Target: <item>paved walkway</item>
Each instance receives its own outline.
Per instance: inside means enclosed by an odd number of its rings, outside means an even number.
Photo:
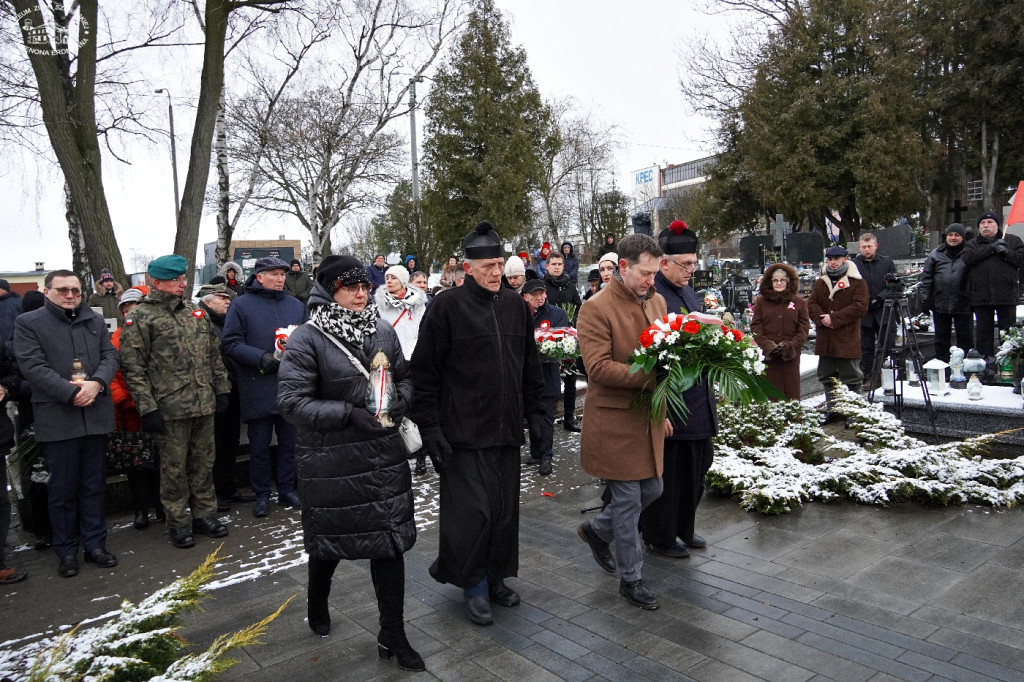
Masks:
[[[426,660],[427,670],[414,678],[453,680],[816,680],[1024,680],[1024,511],[968,507],[813,505],[777,518],[742,511],[734,501],[710,496],[701,507],[697,528],[711,543],[685,560],[647,556],[644,574],[662,607],[652,613],[629,606],[617,593],[618,580],[601,571],[574,532],[583,508],[599,503],[599,483],[578,469],[578,436],[556,431],[558,451],[564,454],[553,476],[540,478],[532,466],[524,466],[519,578],[508,581],[524,598],[517,609],[495,608],[495,625],[478,628],[465,619],[459,589],[435,583],[426,572],[437,545],[433,474],[417,481],[422,533],[407,559],[406,619],[409,639]],[[275,506],[267,519],[254,519],[246,508],[233,510],[219,579],[202,611],[189,615],[183,635],[197,644],[260,619],[293,595],[299,595],[270,627],[265,644],[237,652],[240,663],[223,675],[225,680],[408,679],[412,675],[375,656],[376,610],[366,562],[342,562],[334,581],[331,637],[316,638],[305,625],[304,572],[298,514]],[[0,591],[0,648],[112,611],[123,598],[135,600],[193,568],[216,543],[201,537],[195,550],[174,550],[161,529],[133,530],[128,516],[120,516],[107,544],[122,563],[108,572],[86,564],[76,579],[60,580],[52,553],[23,549],[12,557],[32,572],[29,580]]]

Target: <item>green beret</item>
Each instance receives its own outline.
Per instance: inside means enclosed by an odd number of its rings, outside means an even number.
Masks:
[[[158,280],[173,280],[180,276],[185,274],[187,267],[187,260],[181,256],[172,254],[159,257],[150,262],[147,271],[152,278]]]

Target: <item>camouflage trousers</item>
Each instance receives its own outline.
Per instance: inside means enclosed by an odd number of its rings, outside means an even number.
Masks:
[[[200,417],[165,421],[165,433],[155,434],[160,460],[160,497],[166,514],[168,526],[174,528],[190,525],[192,519],[215,516],[217,505],[212,476],[212,469],[215,456],[214,415]]]

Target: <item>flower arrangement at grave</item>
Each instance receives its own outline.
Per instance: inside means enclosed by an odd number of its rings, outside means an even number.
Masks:
[[[534,332],[535,340],[538,346],[538,351],[541,357],[561,362],[561,372],[563,376],[574,373],[573,369],[575,362],[580,356],[580,352],[576,329],[572,327],[551,327],[549,322],[545,319]]]
[[[1024,501],[1024,459],[984,459],[980,456],[1003,434],[988,434],[963,441],[932,445],[908,436],[897,418],[841,385],[835,389],[832,409],[847,417],[847,425],[857,439],[851,442],[826,435],[821,427],[821,414],[795,401],[743,406],[721,406],[719,410],[719,433],[715,440],[715,460],[707,476],[707,487],[716,493],[736,497],[744,508],[768,514],[786,513],[809,501],[847,501],[881,505],[909,501],[941,505],[971,503],[1009,507]]]
[[[179,635],[182,611],[196,607],[206,595],[201,588],[213,578],[219,547],[192,573],[159,590],[137,604],[125,601],[117,615],[104,624],[88,629],[77,626],[63,635],[33,642],[19,649],[0,652],[0,679],[37,681],[126,680],[149,680],[153,682],[175,682],[211,680],[238,661],[223,658],[230,650],[259,643],[268,626],[284,609],[288,601],[266,618],[230,635],[221,635],[204,652],[181,656],[181,652],[189,643]]]
[[[1013,327],[1007,330],[1001,330],[1000,335],[1002,340],[1002,344],[996,353],[996,361],[999,363],[1008,358],[1016,365],[1024,358],[1024,329],[1017,327]]]
[[[638,404],[649,409],[653,420],[661,419],[668,408],[680,415],[689,414],[682,394],[704,378],[711,382],[722,402],[745,404],[755,401],[764,401],[782,395],[764,377],[764,359],[760,349],[742,331],[724,325],[719,318],[698,313],[680,314],[670,313],[656,321],[639,335],[640,346],[630,357],[630,373],[641,371],[655,375],[657,381],[653,388],[642,393]]]

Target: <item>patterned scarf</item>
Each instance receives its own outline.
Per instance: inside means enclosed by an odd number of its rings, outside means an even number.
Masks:
[[[363,338],[375,333],[377,329],[378,311],[375,303],[371,298],[362,312],[356,312],[345,308],[333,302],[329,304],[313,306],[310,311],[310,319],[325,331],[357,349],[362,347]]]
[[[407,288],[405,297],[403,299],[399,299],[388,291],[385,290],[383,294],[383,299],[387,306],[397,309],[411,309],[414,304],[412,300],[414,296],[414,294],[411,289]]]

